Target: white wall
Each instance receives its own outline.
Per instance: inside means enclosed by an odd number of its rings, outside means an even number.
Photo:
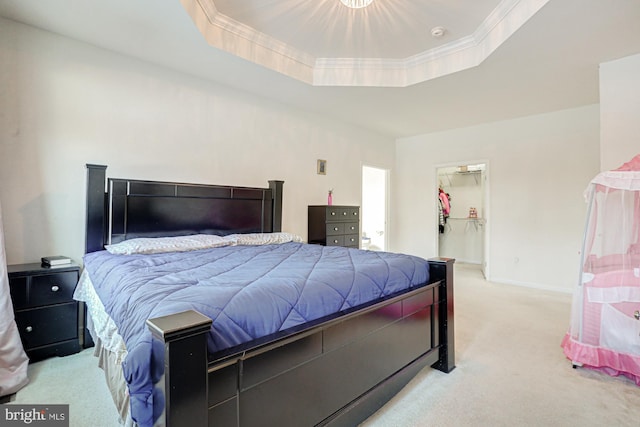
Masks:
[[[402,139],[397,141],[396,159],[392,250],[400,250],[426,257],[434,256],[437,229],[436,182],[436,165],[469,164],[481,159],[488,159],[487,171],[489,190],[487,236],[490,242],[488,257],[490,265],[489,278],[493,281],[560,290],[570,292],[576,283],[586,210],[583,193],[589,182],[599,172],[599,106],[591,106]]]
[[[43,255],[66,254],[80,262],[84,246],[85,200],[85,163],[108,164],[107,175],[117,177],[254,186],[266,186],[269,179],[285,180],[283,228],[307,238],[307,204],[325,204],[328,189],[334,188],[334,204],[360,204],[361,164],[374,164],[391,169],[394,163],[395,143],[384,137],[336,122],[305,114],[250,95],[0,18],[0,186],[8,263],[35,262]],[[327,176],[316,175],[316,162],[319,158],[328,160]]]
[[[601,132],[601,171],[614,169],[618,167],[640,153],[640,54],[600,64],[600,110]]]

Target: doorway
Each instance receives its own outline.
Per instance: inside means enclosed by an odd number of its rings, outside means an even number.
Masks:
[[[461,165],[437,167],[438,201],[438,255],[442,257],[455,258],[457,262],[476,265],[481,269],[484,276],[488,278],[488,264],[487,257],[488,251],[487,224],[489,211],[488,207],[487,162],[468,162]],[[448,200],[448,212],[440,211]],[[446,198],[445,203],[441,202],[443,192]]]
[[[389,170],[362,165],[362,206],[361,211],[362,241],[361,248],[367,250],[384,251],[387,246],[387,240],[388,192]]]

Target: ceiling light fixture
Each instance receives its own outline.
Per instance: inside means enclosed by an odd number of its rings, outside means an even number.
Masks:
[[[344,5],[350,8],[357,9],[363,8],[366,7],[371,4],[373,0],[340,0]]]

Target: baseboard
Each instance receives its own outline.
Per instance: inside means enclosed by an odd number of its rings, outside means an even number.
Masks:
[[[493,283],[510,285],[549,291],[566,294],[572,294],[574,289],[561,288],[553,286],[530,282],[517,281],[506,279],[491,277],[488,281]]]

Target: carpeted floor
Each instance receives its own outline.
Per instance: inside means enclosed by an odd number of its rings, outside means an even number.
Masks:
[[[450,375],[426,368],[395,398],[361,426],[365,427],[530,426],[594,427],[599,426],[640,426],[640,388],[626,378],[615,378],[585,369],[572,369],[571,363],[563,355],[560,343],[569,323],[571,295],[485,282],[476,267],[458,263],[456,270],[455,328],[456,332],[456,368]],[[105,427],[118,426],[118,417],[91,348],[76,355],[31,364],[29,368],[30,383],[16,395],[11,403],[53,404],[70,403],[70,427]]]

